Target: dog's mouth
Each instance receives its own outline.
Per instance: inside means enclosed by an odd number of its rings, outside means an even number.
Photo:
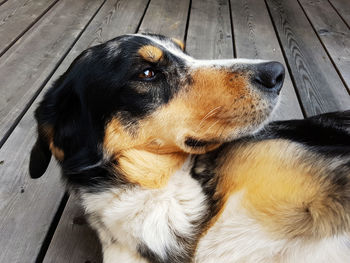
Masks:
[[[204,140],[192,137],[186,137],[185,142],[184,140],[184,145],[187,151],[194,154],[201,154],[207,152],[216,148],[221,145],[221,144],[222,143],[217,140]]]
[[[204,140],[196,139],[192,137],[187,137],[185,141],[185,145],[194,149],[202,148],[211,145],[219,143],[216,141],[208,141]]]
[[[195,132],[191,132],[183,137],[177,142],[181,142],[177,145],[186,152],[194,154],[202,154],[217,148],[222,144],[227,142],[236,140],[243,137],[251,135],[255,133],[265,126],[271,116],[272,110],[258,117],[257,115],[254,119],[249,125],[245,125],[245,123],[239,123],[242,125],[236,126],[233,123],[232,126],[228,125],[226,129],[219,129],[218,131],[214,131],[210,134],[196,134]]]

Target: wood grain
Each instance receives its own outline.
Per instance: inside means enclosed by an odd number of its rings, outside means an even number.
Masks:
[[[15,44],[1,57],[0,64],[0,145],[17,120],[30,104],[35,95],[45,83],[56,68],[60,61],[66,54],[74,43],[81,32],[94,14],[102,4],[104,0],[89,1],[91,0],[62,0],[49,10],[41,20],[33,27],[24,34],[20,41]]]
[[[104,5],[76,44],[52,78],[53,81],[66,70],[75,57],[87,48],[104,42],[119,35],[135,32],[146,7],[148,2],[147,0],[108,0]],[[83,215],[74,198],[70,197],[44,259],[44,262],[55,262],[59,263],[64,262],[101,262],[101,249],[97,238],[95,232],[91,230],[83,220]],[[76,225],[77,218],[85,224]],[[51,83],[47,84],[44,91],[49,87]]]
[[[36,104],[34,104],[25,115],[16,127],[6,142],[0,150],[0,242],[1,251],[0,254],[0,262],[8,263],[19,262],[35,262],[49,228],[64,194],[64,190],[60,181],[59,172],[56,166],[55,162],[51,163],[45,175],[41,178],[37,180],[30,180],[28,173],[28,168],[29,154],[36,137],[36,131],[33,113]],[[78,1],[70,0],[68,1],[63,1],[54,8],[50,16],[57,16],[47,21],[57,21],[58,17],[61,17],[59,21],[63,23],[66,18],[68,26],[60,30],[76,36],[81,30],[101,4],[103,1]],[[12,71],[15,71],[17,67],[21,68],[23,61],[18,57],[12,67]],[[39,39],[44,40],[44,36],[40,37],[34,33],[33,37],[40,38],[31,44],[35,51],[35,44],[40,46]],[[47,24],[46,31],[41,32],[52,37],[48,31],[52,30],[52,24]],[[62,37],[67,36],[66,34],[61,34],[56,37]],[[42,94],[36,100],[37,103],[42,98]],[[31,78],[29,69],[28,78],[29,83]],[[71,15],[67,9],[68,5],[71,10]],[[26,70],[20,73],[26,76]],[[72,18],[78,14],[80,15],[79,19],[76,17]],[[54,43],[49,42],[50,46],[54,46]],[[13,82],[8,84],[13,88]],[[45,54],[45,49],[40,50]],[[1,92],[5,89],[2,85]],[[57,13],[59,9],[62,13]],[[27,88],[24,82],[24,88]],[[10,69],[7,74],[11,73]]]
[[[0,0],[0,5],[1,5],[8,1],[9,0],[2,0],[1,2]]]
[[[339,72],[347,87],[349,90],[350,84],[350,31],[346,24],[341,19],[331,5],[327,0],[300,0],[300,2],[314,28],[331,58],[334,64]],[[347,3],[350,7],[350,2]]]
[[[283,87],[280,96],[281,102],[272,119],[284,119],[301,118],[303,117],[295,91],[287,69],[279,43],[270,18],[264,2],[263,1],[247,0],[231,0],[232,14],[232,20],[235,36],[235,41],[237,57],[255,59],[263,59],[277,61],[285,65],[286,70],[286,74]]]
[[[72,195],[68,201],[58,226],[55,232],[54,237],[50,245],[49,249],[43,262],[52,263],[76,263],[81,262],[102,263],[101,248],[96,233],[88,226],[83,209],[78,205],[78,201]]]
[[[34,262],[64,194],[64,190],[60,181],[57,166],[53,161],[44,177],[32,181],[27,174],[29,153],[35,139],[33,111],[45,92],[57,77],[63,73],[78,54],[88,47],[104,42],[121,34],[135,32],[149,0],[107,0],[94,18],[95,13],[101,5],[103,1],[73,0],[60,0],[3,55],[0,61],[0,139],[7,132],[24,109],[30,107],[0,150],[0,262]],[[292,73],[307,116],[321,112],[350,108],[350,101],[347,91],[298,3],[290,0],[266,0],[283,49],[280,47],[264,2],[251,0],[231,0],[232,13],[237,57],[272,59],[283,62],[282,50],[283,50]],[[187,34],[187,51],[199,58],[233,58],[232,36],[228,0],[192,0],[192,5]],[[100,248],[95,233],[88,228],[82,217],[82,213],[74,199],[70,197],[44,259],[45,262],[101,262]],[[188,11],[190,0],[171,1],[151,0],[140,27],[140,32],[153,32],[184,39]],[[290,78],[287,74],[282,95],[283,102],[276,118],[285,119],[302,117]],[[30,106],[33,97],[42,87],[44,89]],[[345,0],[331,0],[333,4]],[[8,0],[0,9],[5,5],[16,0]]]
[[[337,11],[340,15],[349,28],[350,28],[350,5],[348,0],[329,0],[329,1]]]
[[[23,33],[40,19],[41,16],[57,2],[57,0],[13,0],[6,2],[0,3],[0,36],[2,36],[0,39],[0,56],[19,38],[23,35]]]
[[[106,3],[86,30],[81,38],[74,47],[58,71],[61,73],[71,63],[71,59],[77,55],[83,50],[89,46],[101,43],[111,38],[122,34],[135,32],[136,28],[148,1],[131,0],[117,1],[107,1]],[[101,262],[100,251],[100,247],[97,241],[95,233],[90,230],[86,224],[76,227],[72,227],[74,219],[80,213],[77,209],[76,201],[71,196],[64,212],[45,257],[44,262],[58,262]],[[145,28],[149,25],[158,21],[159,17],[154,17],[154,12],[148,12],[151,5],[148,8],[143,21],[141,27]],[[185,27],[186,19],[177,27],[182,29],[182,32],[178,31],[175,36],[183,40],[185,33]],[[178,22],[178,15],[174,13],[168,17],[168,26]],[[157,12],[160,14],[167,14],[169,6],[165,5],[160,5]],[[159,32],[153,31],[156,33],[164,33],[165,27],[163,26],[158,28]],[[183,10],[186,14],[188,10]],[[54,78],[59,74],[55,74]]]
[[[142,23],[139,30],[140,33],[145,32],[162,34],[170,37],[174,37],[180,39],[184,39],[184,34],[186,27],[187,15],[190,2],[189,0],[172,0],[168,1],[160,0],[152,0],[150,3]]]
[[[64,193],[63,187],[60,181],[59,172],[54,161],[50,165],[48,171],[40,180],[33,180],[29,178],[28,170],[29,154],[34,141],[36,132],[33,119],[32,114],[28,114],[22,120],[6,143],[0,150],[0,241],[0,262],[4,263],[27,262],[35,262],[37,256],[50,225],[60,203]]]
[[[280,39],[282,46],[295,81],[296,87],[300,96],[305,113],[308,116],[330,111],[345,110],[350,108],[350,97],[327,54],[323,48],[317,36],[313,30],[297,1],[279,0],[266,0]]]
[[[190,52],[190,54],[196,58],[205,59],[209,59],[234,58],[234,51],[232,41],[232,34],[230,17],[229,4],[228,0],[193,0],[191,10],[186,43],[186,50]]]

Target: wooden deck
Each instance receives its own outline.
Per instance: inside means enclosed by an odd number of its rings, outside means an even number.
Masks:
[[[236,57],[269,59],[283,62],[288,69],[282,94],[282,103],[275,119],[300,118],[330,111],[350,109],[350,4],[348,0],[149,0],[0,0],[0,233],[0,263],[31,262],[101,262],[100,247],[94,233],[87,227],[81,211],[72,198],[67,195],[60,181],[57,165],[53,161],[44,176],[36,180],[30,179],[28,173],[29,153],[35,139],[35,126],[33,112],[45,91],[82,50],[125,33],[142,32],[155,32],[182,39],[186,42],[186,51],[198,58],[229,58]]]

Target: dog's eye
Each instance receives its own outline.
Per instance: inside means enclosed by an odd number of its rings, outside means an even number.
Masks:
[[[149,80],[153,79],[156,74],[155,71],[154,71],[151,69],[147,69],[145,70],[137,76],[141,79],[148,80]]]

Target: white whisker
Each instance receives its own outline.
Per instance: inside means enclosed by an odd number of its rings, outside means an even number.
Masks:
[[[209,111],[202,119],[199,124],[199,128],[200,128],[204,121],[215,114],[216,114],[215,110],[216,111],[222,107],[223,106],[219,106]]]

